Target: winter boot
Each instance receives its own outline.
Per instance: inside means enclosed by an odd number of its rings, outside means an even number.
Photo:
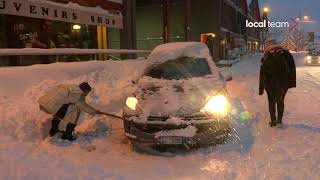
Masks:
[[[59,126],[60,120],[57,118],[53,118],[52,121],[52,126],[49,132],[49,136],[52,137],[57,133],[59,132]]]
[[[270,127],[276,126],[278,124],[274,121],[270,121],[272,122],[269,122]]]
[[[68,123],[66,129],[66,130],[61,137],[61,139],[66,140],[66,139],[70,141],[74,141],[76,138],[77,137],[73,136],[72,132],[75,130],[73,129],[77,126],[74,124]]]

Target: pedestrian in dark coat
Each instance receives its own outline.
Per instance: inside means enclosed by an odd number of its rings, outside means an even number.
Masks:
[[[263,94],[264,90],[266,90],[268,98],[269,106],[269,110],[271,118],[270,127],[275,126],[278,124],[282,125],[282,119],[284,111],[284,102],[285,96],[289,88],[293,88],[296,87],[296,69],[293,57],[289,51],[281,47],[282,46],[273,45],[266,50],[264,56],[261,61],[262,65],[260,71],[259,91],[259,95]],[[276,109],[277,111],[277,117],[276,114]]]

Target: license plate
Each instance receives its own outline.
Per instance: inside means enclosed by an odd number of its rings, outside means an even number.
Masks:
[[[159,143],[161,144],[172,145],[176,145],[185,144],[186,142],[186,138],[180,137],[173,137],[167,136],[169,137],[160,137],[159,139]]]

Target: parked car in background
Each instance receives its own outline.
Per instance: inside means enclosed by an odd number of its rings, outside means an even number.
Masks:
[[[147,60],[148,64],[142,76],[136,81],[137,89],[131,96],[127,98],[124,106],[123,119],[125,134],[135,146],[145,146],[157,148],[173,146],[181,146],[190,148],[206,146],[224,141],[230,130],[230,109],[231,107],[224,77],[218,71],[206,45],[198,42],[185,42],[181,43],[170,43],[158,46],[152,51]]]
[[[317,50],[315,49],[311,50],[310,50],[308,54],[305,58],[305,65],[320,65],[320,49]]]

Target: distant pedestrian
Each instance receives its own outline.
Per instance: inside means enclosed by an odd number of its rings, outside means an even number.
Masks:
[[[261,62],[262,63],[260,71],[259,90],[259,95],[263,94],[264,90],[266,90],[268,98],[269,106],[269,110],[271,119],[270,126],[271,127],[282,124],[282,120],[284,111],[284,102],[285,96],[289,88],[293,88],[296,87],[296,69],[294,60],[290,52],[280,46],[275,44],[275,41],[270,40],[266,44],[266,50],[262,59]]]

